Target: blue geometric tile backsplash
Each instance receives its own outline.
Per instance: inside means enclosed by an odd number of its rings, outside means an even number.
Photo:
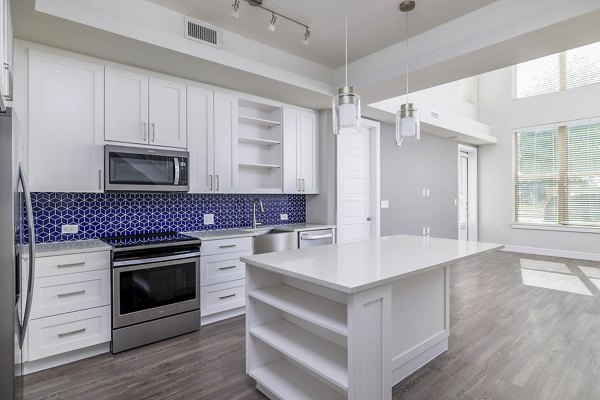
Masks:
[[[186,231],[248,227],[252,225],[252,208],[253,200],[258,197],[263,201],[265,213],[258,213],[258,221],[265,225],[304,223],[306,216],[306,204],[304,195],[260,195],[226,194],[146,193],[112,193],[102,194],[80,193],[39,193],[32,193],[33,214],[36,232],[36,243],[66,241],[155,232]],[[79,224],[78,234],[61,234],[61,226],[65,224]],[[215,225],[203,225],[203,216],[206,212],[214,214]],[[288,221],[279,221],[282,213],[288,213]],[[28,234],[25,221],[24,235],[27,241]]]

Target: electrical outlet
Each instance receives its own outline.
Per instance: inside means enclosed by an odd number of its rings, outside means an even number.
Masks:
[[[425,237],[426,233],[426,229],[424,226],[422,229],[422,233]]]
[[[389,202],[388,200],[385,200],[381,201],[381,208],[383,209],[385,209],[389,208]]]
[[[280,214],[280,220],[282,221],[286,221],[290,218],[288,218],[288,214],[286,213],[282,214]]]
[[[426,191],[426,196],[430,197],[428,196],[430,196],[430,191],[428,188]]]
[[[426,189],[422,189],[422,196],[424,196],[425,198],[426,194]]]
[[[213,225],[214,223],[214,214],[204,214],[203,217],[204,221],[204,225]]]
[[[430,227],[427,227],[426,230],[427,235],[431,234],[430,233]]]
[[[62,225],[61,228],[61,233],[64,234],[74,234],[78,233],[79,229],[79,225]]]

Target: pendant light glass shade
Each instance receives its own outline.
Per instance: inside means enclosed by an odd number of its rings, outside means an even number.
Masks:
[[[402,105],[400,110],[396,114],[396,144],[399,148],[403,142],[412,142],[420,140],[420,122],[418,116],[418,110],[415,109],[412,103],[408,103]]]
[[[360,96],[354,92],[354,87],[348,85],[348,0],[345,3],[345,84],[338,91],[338,95],[333,97],[332,102],[333,132],[335,135],[342,134],[355,134],[360,132],[361,110]]]
[[[360,132],[361,111],[360,96],[354,93],[354,90],[352,86],[343,86],[338,91],[338,95],[332,99],[332,104],[333,126],[334,134],[354,134]]]

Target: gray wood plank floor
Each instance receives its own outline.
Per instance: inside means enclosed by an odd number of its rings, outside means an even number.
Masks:
[[[393,400],[506,399],[533,400],[600,400],[600,279],[594,280],[594,272],[600,277],[600,263],[502,252],[496,252],[456,263],[451,271],[451,330],[449,350],[395,386],[393,390]],[[254,389],[254,382],[244,374],[244,318],[239,317],[204,327],[200,331],[116,355],[106,354],[31,375],[25,378],[27,400],[40,399],[131,399],[206,399],[217,400],[242,399],[246,400],[267,399]],[[586,276],[578,266],[593,267]],[[558,288],[550,289],[533,285]]]

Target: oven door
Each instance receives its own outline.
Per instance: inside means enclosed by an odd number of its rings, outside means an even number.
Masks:
[[[105,191],[189,191],[187,168],[188,153],[186,152],[106,145],[105,150]]]
[[[175,260],[158,262],[119,267],[113,267],[113,328],[118,328],[198,309],[200,305],[200,298],[199,257]]]

